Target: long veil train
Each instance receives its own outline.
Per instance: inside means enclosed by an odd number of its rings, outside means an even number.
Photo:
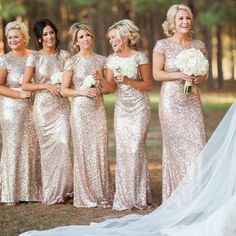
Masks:
[[[51,236],[78,236],[137,236],[208,236],[236,236],[236,101],[231,107],[209,140],[207,144],[188,172],[184,179],[170,198],[154,211],[146,216],[134,215],[130,215],[120,218],[107,220],[101,223],[93,223],[87,226],[68,226],[60,227],[45,231],[30,231],[22,234],[22,236],[33,236],[37,235],[44,236],[44,235]]]

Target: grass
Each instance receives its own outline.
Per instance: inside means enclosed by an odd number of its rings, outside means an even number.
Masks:
[[[153,210],[139,210],[120,212],[113,211],[110,209],[92,209],[74,208],[70,200],[68,203],[50,206],[45,206],[39,203],[25,203],[15,206],[6,206],[0,203],[0,236],[12,236],[28,230],[39,229],[46,229],[62,225],[81,224],[89,224],[91,221],[98,222],[108,218],[117,217],[133,213],[146,214]],[[157,205],[161,203],[161,135],[158,117],[159,88],[155,88],[153,92],[150,93],[152,104],[152,122],[148,136],[147,142],[147,146],[151,184],[153,204]],[[211,135],[229,107],[233,103],[236,98],[235,92],[232,90],[224,92],[208,92],[203,89],[201,97],[203,104],[208,137]],[[111,166],[113,182],[114,182],[115,156],[115,149],[113,123],[113,117],[115,97],[114,95],[105,95],[105,103],[107,112],[109,129],[109,151],[112,165]]]

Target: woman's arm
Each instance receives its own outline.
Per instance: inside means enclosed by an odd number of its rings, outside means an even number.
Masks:
[[[155,80],[161,81],[165,81],[182,80],[193,81],[194,77],[192,76],[188,76],[185,74],[181,72],[168,72],[164,71],[165,56],[155,51],[153,53],[153,76]]]
[[[96,71],[93,75],[94,79],[100,81],[101,85],[100,91],[102,94],[106,94],[113,93],[115,92],[117,87],[113,77],[113,74],[111,70],[109,69],[104,69],[103,72],[99,70]]]
[[[127,76],[123,77],[123,83],[131,86],[135,88],[136,89],[143,91],[150,91],[152,88],[152,82],[153,80],[151,70],[151,65],[149,64],[141,64],[143,65],[139,65],[139,70],[141,74],[142,80],[137,80],[129,79]]]
[[[16,99],[26,98],[31,96],[31,93],[22,91],[17,91],[9,88],[5,85],[6,83],[7,73],[8,75],[7,70],[3,69],[0,69],[0,95],[7,97],[8,97]]]
[[[71,70],[65,70],[63,74],[63,78],[61,88],[61,95],[65,97],[74,97],[81,96],[94,97],[98,95],[100,93],[97,88],[79,89],[81,90],[72,89],[71,87],[72,83],[72,79],[73,73]]]
[[[26,66],[24,74],[22,86],[23,90],[29,91],[34,92],[32,91],[43,90],[47,90],[52,94],[59,97],[61,96],[60,91],[60,89],[56,86],[48,83],[40,84],[35,84],[31,82],[34,74],[35,69],[32,67]]]

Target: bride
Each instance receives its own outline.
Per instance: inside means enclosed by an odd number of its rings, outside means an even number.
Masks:
[[[73,236],[77,235],[82,236],[134,236],[196,236],[236,236],[236,101],[235,101],[209,140],[207,144],[194,163],[183,180],[170,197],[163,204],[150,214],[145,216],[135,215],[129,215],[121,218],[111,219],[97,224],[92,223],[88,226],[68,226],[60,227],[45,231],[30,231],[22,234],[21,236],[60,236]]]

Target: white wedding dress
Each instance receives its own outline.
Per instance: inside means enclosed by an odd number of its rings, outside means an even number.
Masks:
[[[124,217],[107,220],[101,223],[93,223],[87,226],[65,226],[43,231],[30,231],[22,234],[22,236],[45,236],[109,236],[192,236],[236,236],[236,101],[231,107],[213,134],[205,147],[179,186],[169,199],[164,202],[163,204],[150,214],[145,216],[135,215],[129,215]]]

